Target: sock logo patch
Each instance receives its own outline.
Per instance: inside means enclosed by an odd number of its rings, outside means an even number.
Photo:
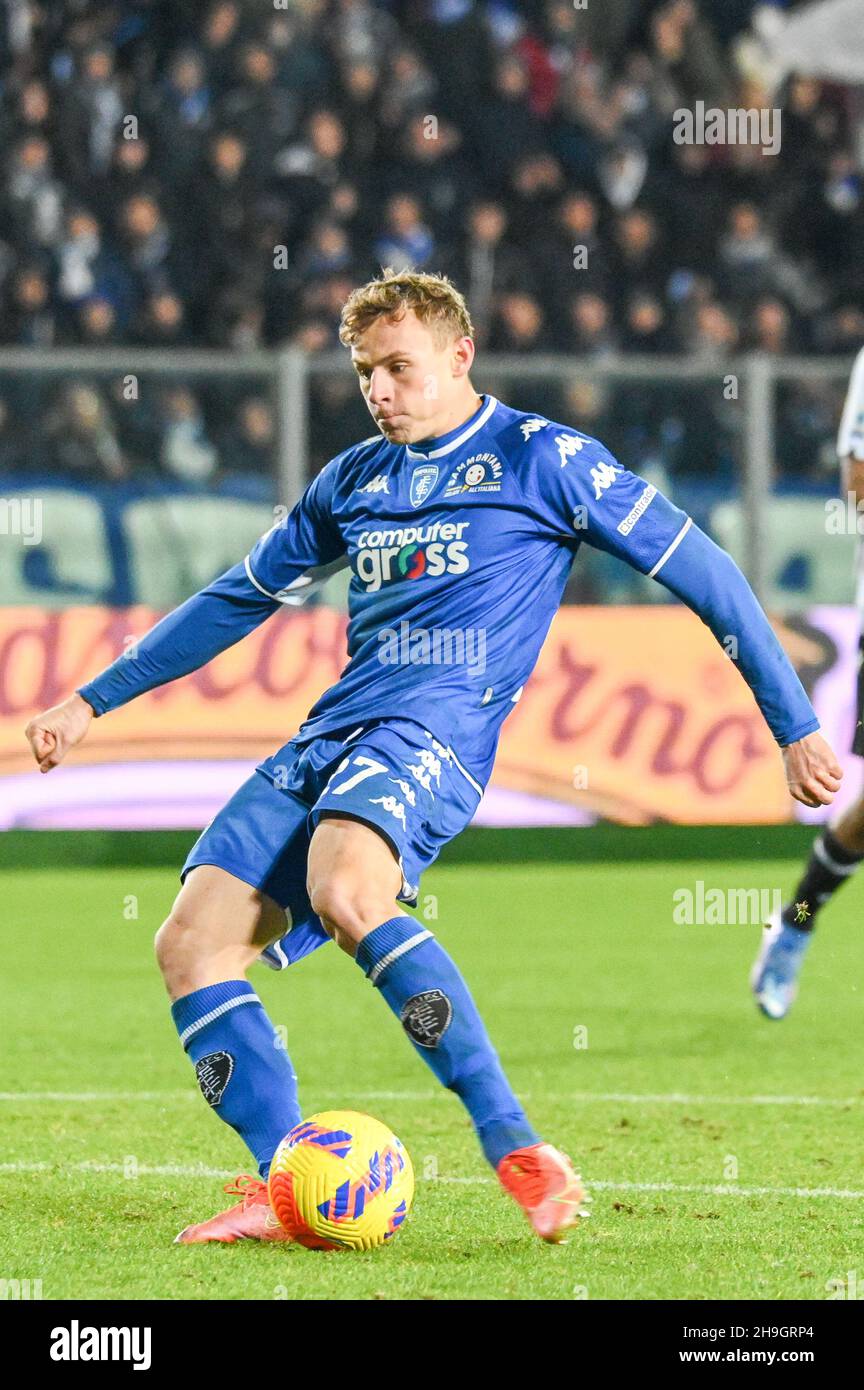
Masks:
[[[234,1056],[224,1051],[218,1051],[201,1058],[196,1064],[195,1070],[199,1086],[205,1099],[211,1107],[218,1107],[233,1072],[235,1063]]]
[[[412,996],[404,1005],[400,1013],[400,1019],[405,1030],[414,1042],[420,1046],[435,1049],[452,1021],[453,1011],[451,1000],[437,987]]]

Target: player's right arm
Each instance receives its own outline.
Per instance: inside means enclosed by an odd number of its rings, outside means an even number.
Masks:
[[[65,701],[31,720],[25,732],[41,772],[50,772],[87,733],[92,718],[119,707],[143,693],[196,670],[247,635],[283,605],[296,603],[315,576],[314,572],[338,561],[346,549],[332,512],[334,460],[316,478],[289,515],[264,534],[247,557],[167,615],[125,653]]]

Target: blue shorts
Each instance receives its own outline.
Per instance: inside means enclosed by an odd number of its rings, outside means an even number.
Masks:
[[[258,768],[204,830],[188,855],[180,879],[199,864],[214,864],[270,896],[286,911],[290,925],[285,935],[262,951],[262,961],[280,970],[330,939],[312,910],[306,886],[308,852],[312,834],[324,813],[355,818],[374,828],[391,846],[403,876],[399,900],[415,907],[422,871],[436,860],[441,849],[471,821],[482,796],[482,788],[462,769],[452,753],[419,724],[403,718],[370,722],[362,727],[286,746],[284,763],[267,765],[273,776]]]

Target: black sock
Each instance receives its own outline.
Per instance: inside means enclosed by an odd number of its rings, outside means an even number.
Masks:
[[[793,900],[785,906],[781,915],[784,923],[804,931],[809,931],[813,929],[817,912],[851,876],[864,856],[848,852],[837,840],[830,828],[826,827],[814,842],[805,872],[796,889]]]

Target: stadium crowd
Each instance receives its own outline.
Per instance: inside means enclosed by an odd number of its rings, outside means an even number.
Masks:
[[[847,353],[864,340],[864,198],[844,89],[794,75],[773,95],[763,84],[758,45],[747,39],[755,0],[602,0],[579,7],[570,0],[271,0],[67,0],[61,5],[9,0],[0,20],[0,344],[22,346],[209,346],[236,350],[289,343],[315,353],[336,347],[339,310],[351,288],[385,264],[447,272],[468,295],[480,349],[491,352],[555,352],[595,361],[620,352],[677,353],[713,366],[737,351]],[[111,479],[145,463],[175,476],[205,480],[226,465],[253,472],[272,448],[273,410],[259,390],[223,394],[186,383],[156,388],[131,408],[98,381],[36,387],[0,377],[0,466],[54,466],[81,476]],[[531,392],[531,402],[636,453],[658,449],[668,470],[724,471],[726,422],[706,413],[696,392],[599,390],[576,380],[570,388]],[[672,137],[673,112],[701,100],[712,107],[782,107],[782,143],[774,156],[753,145],[676,144]],[[314,436],[318,464],[368,421],[350,383],[325,380],[316,395]],[[836,402],[813,388],[793,395],[785,465],[794,472],[812,468],[812,443]]]

